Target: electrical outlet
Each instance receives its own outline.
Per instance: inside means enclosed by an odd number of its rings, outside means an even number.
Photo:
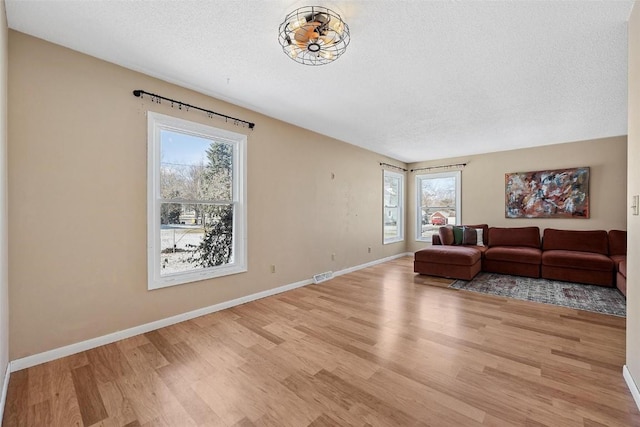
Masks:
[[[271,273],[275,273],[276,271],[276,265],[271,265],[270,269]]]
[[[632,215],[639,215],[640,213],[640,196],[636,195],[635,194],[632,198],[632,202],[631,207],[632,211]]]

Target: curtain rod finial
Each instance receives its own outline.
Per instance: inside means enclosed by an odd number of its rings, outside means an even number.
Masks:
[[[133,92],[134,96],[139,97],[141,96],[143,91],[141,90],[134,90]]]

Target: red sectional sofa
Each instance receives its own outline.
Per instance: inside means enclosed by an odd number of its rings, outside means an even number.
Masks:
[[[482,240],[468,245],[453,245],[448,236],[448,230],[440,230],[439,234],[433,236],[432,245],[415,253],[414,269],[416,273],[467,280],[471,280],[478,272],[483,271],[531,277],[540,277],[557,280],[606,286],[616,286],[626,296],[626,231],[615,230],[579,231],[545,229],[541,240],[539,227],[517,227],[509,228],[489,227],[485,224],[465,227],[481,229],[483,236]]]

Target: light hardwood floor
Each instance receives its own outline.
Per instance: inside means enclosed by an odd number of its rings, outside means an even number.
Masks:
[[[640,426],[640,416],[621,374],[625,353],[625,319],[616,317],[448,289],[446,280],[413,275],[411,257],[391,262],[182,323],[11,374],[3,426],[308,426],[364,425],[403,426]]]

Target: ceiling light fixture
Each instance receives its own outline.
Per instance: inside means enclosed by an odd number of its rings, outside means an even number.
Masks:
[[[298,9],[287,15],[284,21],[279,28],[279,41],[285,53],[296,62],[306,65],[323,65],[334,61],[344,53],[350,41],[350,35],[349,28],[337,13],[328,8],[317,6],[306,6]]]

